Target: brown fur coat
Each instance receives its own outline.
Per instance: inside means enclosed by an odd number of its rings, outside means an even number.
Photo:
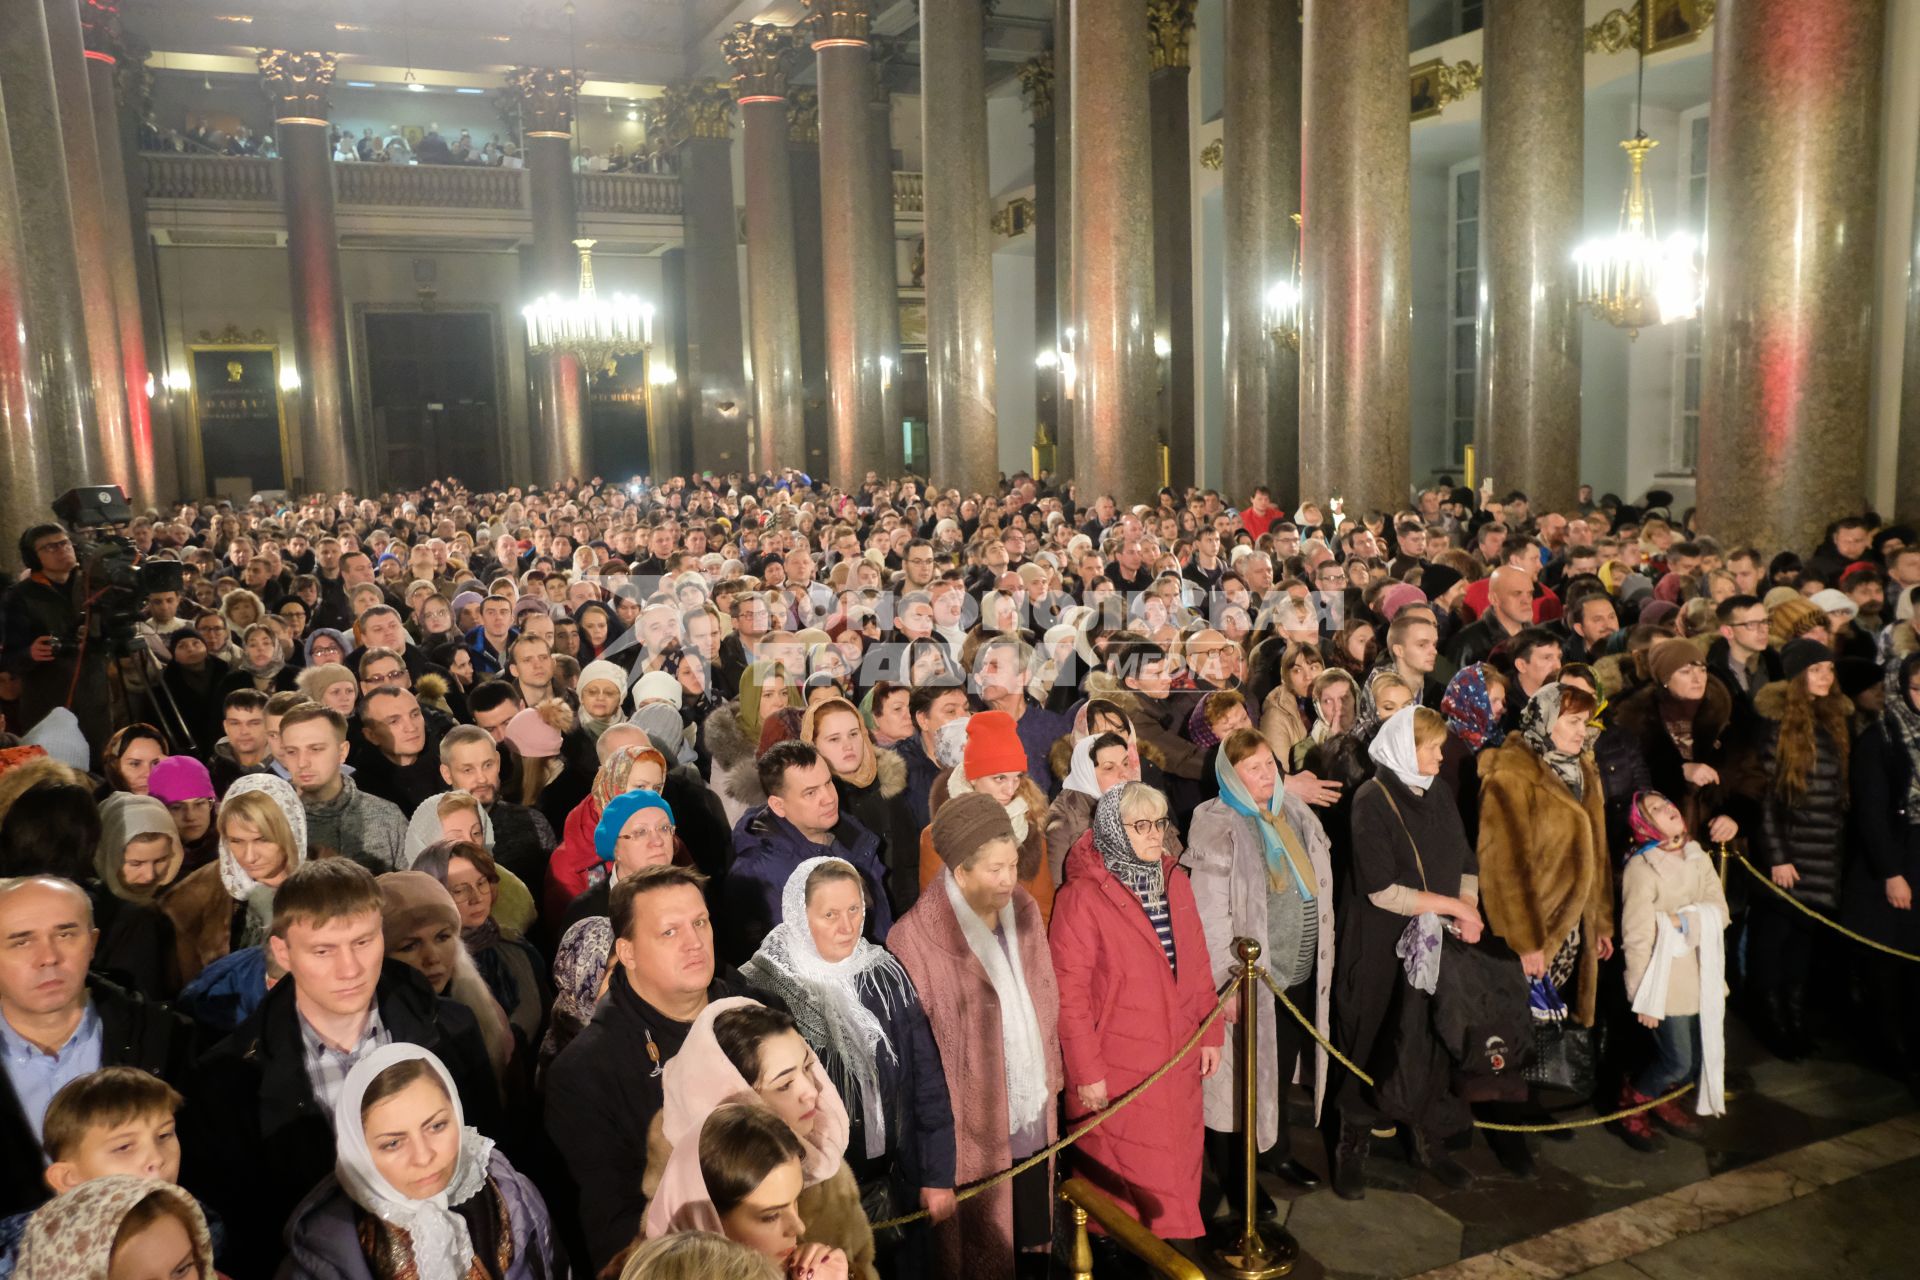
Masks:
[[[228,893],[220,876],[220,866],[217,859],[183,877],[159,898],[158,906],[173,922],[181,983],[191,982],[207,966],[228,954],[231,946],[234,913],[238,905]]]
[[[1583,1026],[1593,1024],[1599,964],[1596,942],[1615,936],[1613,881],[1607,851],[1603,789],[1591,755],[1583,759],[1584,795],[1579,801],[1527,745],[1516,737],[1477,757],[1481,787],[1478,845],[1480,905],[1488,926],[1517,953],[1543,951],[1549,960],[1578,924],[1583,933],[1572,1012]]]

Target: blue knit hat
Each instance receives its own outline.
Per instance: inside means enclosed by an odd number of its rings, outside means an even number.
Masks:
[[[676,822],[672,807],[657,793],[645,790],[632,790],[615,797],[607,803],[596,827],[594,837],[596,854],[603,861],[613,861],[617,839],[628,821],[639,811],[649,808],[657,808],[666,813],[670,823]]]

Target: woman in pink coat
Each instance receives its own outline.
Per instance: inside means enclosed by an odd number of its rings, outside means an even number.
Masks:
[[[1095,806],[1092,828],[1071,848],[1051,922],[1050,943],[1061,1002],[1059,1030],[1066,1075],[1069,1118],[1076,1120],[1104,1108],[1171,1060],[1211,1010],[1216,1000],[1205,934],[1188,877],[1163,850],[1169,820],[1166,798],[1153,787],[1133,781],[1112,787]],[[1161,1238],[1192,1238],[1206,1232],[1199,1205],[1202,1158],[1202,1081],[1218,1068],[1225,1029],[1223,1020],[1212,1025],[1198,1050],[1123,1111],[1080,1140],[1075,1168]]]

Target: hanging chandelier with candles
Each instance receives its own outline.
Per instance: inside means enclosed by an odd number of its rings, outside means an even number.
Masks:
[[[537,355],[570,355],[580,360],[590,378],[614,372],[620,357],[646,353],[652,346],[653,306],[630,294],[614,294],[603,297],[596,291],[590,255],[595,239],[574,239],[580,262],[578,291],[570,297],[554,293],[537,299],[523,308],[530,353]]]
[[[1580,244],[1575,253],[1580,301],[1597,317],[1637,338],[1639,329],[1694,318],[1702,302],[1704,276],[1698,239],[1684,230],[1662,239],[1657,232],[1651,197],[1645,186],[1643,170],[1647,153],[1658,144],[1640,128],[1640,111],[1644,85],[1644,49],[1640,56],[1636,94],[1634,135],[1620,144],[1629,156],[1630,172],[1616,232]]]

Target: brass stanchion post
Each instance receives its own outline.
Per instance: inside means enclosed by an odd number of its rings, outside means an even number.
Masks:
[[[1238,1280],[1264,1280],[1290,1272],[1297,1257],[1297,1245],[1282,1228],[1277,1242],[1270,1246],[1260,1233],[1257,1178],[1258,1128],[1258,1046],[1255,966],[1263,950],[1259,941],[1249,938],[1237,938],[1234,945],[1240,963],[1238,1001],[1239,1033],[1236,1066],[1242,1097],[1243,1167],[1245,1198],[1238,1238],[1214,1247],[1214,1259],[1221,1269]]]
[[[1087,1210],[1079,1204],[1068,1200],[1073,1229],[1072,1254],[1070,1260],[1072,1280],[1093,1280],[1093,1258],[1089,1239]]]

